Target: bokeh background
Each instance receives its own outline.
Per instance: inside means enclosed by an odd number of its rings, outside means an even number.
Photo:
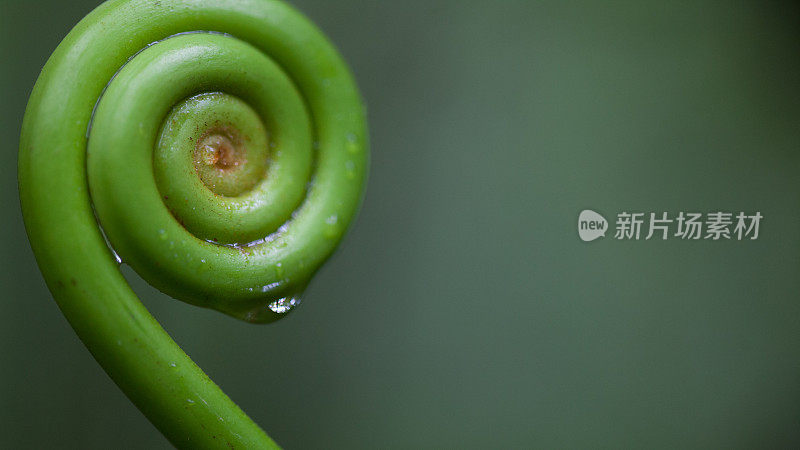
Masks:
[[[337,254],[312,283],[300,308],[278,324],[253,326],[167,298],[123,268],[144,302],[197,363],[284,447],[297,448],[798,448],[800,439],[800,8],[791,1],[612,2],[295,0],[295,4],[328,34],[351,64],[368,105],[372,150],[370,182],[361,215]],[[112,383],[75,336],[49,295],[30,251],[19,210],[16,181],[18,135],[27,97],[43,64],[61,39],[99,1],[0,0],[0,253],[0,448],[169,448],[161,436]],[[579,241],[576,231],[577,214],[588,207],[611,217],[622,211],[760,211],[764,217],[757,241]]]

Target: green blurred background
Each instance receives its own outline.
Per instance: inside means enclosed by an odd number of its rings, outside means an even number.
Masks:
[[[286,448],[763,448],[800,447],[800,22],[796,2],[598,2],[297,0],[293,2],[327,33],[351,64],[368,104],[372,149],[370,182],[361,215],[339,252],[314,280],[297,312],[277,324],[256,327],[172,300],[126,272],[144,301],[180,344],[234,400]],[[52,301],[32,257],[19,213],[15,152],[26,99],[44,62],[63,36],[99,2],[0,0],[0,132],[4,138],[0,158],[0,448],[168,448],[167,443],[127,400],[85,350]],[[622,211],[760,211],[764,217],[757,241],[616,241],[610,237],[586,244],[576,237],[577,214],[588,207],[611,217]]]

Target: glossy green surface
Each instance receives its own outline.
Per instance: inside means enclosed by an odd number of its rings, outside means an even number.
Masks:
[[[74,28],[52,55],[32,92],[23,124],[19,162],[20,196],[28,235],[42,273],[62,312],[97,360],[136,405],[175,445],[197,448],[270,447],[275,445],[188,357],[151,316],[128,286],[95,220],[94,210],[112,246],[140,275],[162,291],[187,302],[216,309],[252,322],[270,322],[286,315],[313,274],[334,250],[359,206],[367,164],[365,123],[361,101],[349,71],[334,49],[313,25],[287,5],[272,0],[166,1],[113,1],[103,4]],[[268,167],[229,181],[232,197],[212,193],[199,177],[193,161],[184,156],[183,175],[154,170],[153,149],[181,145],[160,136],[171,125],[163,123],[178,102],[203,92],[224,92],[249,104],[260,115],[261,125],[243,105],[212,106],[215,123],[198,122],[195,137],[219,132],[219,122],[245,117],[242,125],[227,123],[234,135],[272,143]],[[188,186],[166,201],[159,190],[172,192],[171,182]],[[242,243],[267,238],[246,247],[218,245],[207,240]],[[167,207],[182,200],[192,208]]]

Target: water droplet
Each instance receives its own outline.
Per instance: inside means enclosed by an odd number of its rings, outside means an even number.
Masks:
[[[189,404],[193,404],[195,403],[194,400],[187,398],[186,400]]]
[[[163,229],[159,229],[158,233],[161,240],[167,240],[168,237],[165,230]]]
[[[326,225],[323,233],[326,238],[331,239],[335,238],[339,235],[338,216],[336,215],[330,215],[325,221]]]
[[[298,295],[289,297],[282,298],[273,302],[268,305],[269,309],[276,313],[281,314],[287,313],[289,311],[300,303],[300,299]]]
[[[284,273],[284,270],[282,266],[282,263],[279,262],[275,264],[276,277],[282,277]]]
[[[176,363],[173,362],[169,364],[169,366],[174,368],[175,366],[176,368]]]
[[[275,289],[280,286],[281,282],[275,282],[263,286],[262,288],[262,292],[265,293],[269,292]]]
[[[347,161],[345,164],[347,178],[351,180],[355,178],[355,163],[352,161]]]
[[[346,136],[346,140],[345,147],[349,153],[357,153],[359,150],[359,148],[357,136],[353,133],[348,133]]]

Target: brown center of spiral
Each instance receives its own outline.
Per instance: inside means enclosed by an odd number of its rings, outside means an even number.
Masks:
[[[202,163],[208,166],[212,166],[219,170],[226,171],[235,169],[246,162],[246,153],[239,143],[235,131],[227,128],[209,131],[198,143],[196,149],[197,155]]]

